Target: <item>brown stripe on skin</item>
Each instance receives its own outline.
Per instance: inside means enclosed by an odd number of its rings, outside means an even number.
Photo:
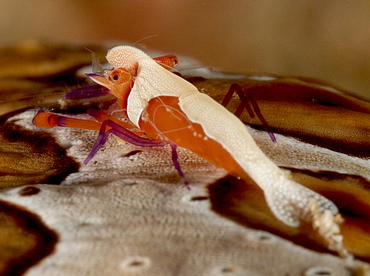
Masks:
[[[311,79],[303,78],[276,78],[276,80],[268,81],[261,81],[248,79],[236,80],[206,80],[197,78],[189,80],[201,91],[209,95],[221,103],[232,83],[237,83],[245,93],[249,93],[257,102],[266,121],[273,132],[287,135],[299,138],[300,140],[348,154],[357,156],[370,157],[370,143],[368,137],[370,126],[367,122],[370,118],[370,104],[347,95],[338,94],[324,88],[325,83]],[[245,123],[257,127],[262,127],[261,121],[257,118],[251,119],[245,109],[240,118]],[[235,112],[240,104],[239,98],[235,96],[227,106],[231,112]]]
[[[302,141],[354,156],[363,157],[370,157],[370,141],[368,137],[370,130],[370,114],[350,110],[340,107],[336,107],[322,106],[314,103],[304,102],[286,102],[260,101],[256,100],[259,106],[265,119],[268,123],[270,128],[275,132],[297,138]],[[250,120],[245,111],[240,118],[244,122],[248,121],[249,125],[260,127],[261,123],[256,119]]]
[[[37,184],[41,183],[56,184],[60,183],[69,174],[78,170],[79,166],[77,162],[66,154],[66,150],[56,143],[54,138],[47,133],[39,132],[33,132],[25,130],[11,123],[5,123],[0,130],[0,188],[20,186],[30,184]]]
[[[290,227],[277,220],[267,205],[262,190],[252,183],[235,178],[231,176],[227,176],[213,184],[208,186],[212,208],[216,212],[240,224],[258,229],[269,231],[303,246],[320,251],[326,251],[326,245],[321,242],[318,234],[314,231],[309,223],[301,223],[299,227],[295,228]]]
[[[344,246],[357,257],[367,261],[370,261],[370,203],[370,183],[362,178],[325,172],[317,173],[293,170],[293,178],[309,188],[314,190],[332,200],[337,206],[345,221],[341,225],[341,231],[344,238]]]
[[[0,202],[0,259],[0,274],[3,276],[13,276],[22,275],[29,268],[47,256],[52,253],[58,240],[57,234],[43,224],[38,216],[14,205],[1,201]]]

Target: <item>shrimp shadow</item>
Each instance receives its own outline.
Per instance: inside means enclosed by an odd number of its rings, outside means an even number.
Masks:
[[[267,231],[294,242],[294,243],[319,252],[329,252],[320,237],[308,222],[302,221],[300,226],[296,228],[292,228],[277,220],[267,205],[263,192],[251,179],[248,183],[229,175],[208,186],[212,210],[224,217],[246,227]]]

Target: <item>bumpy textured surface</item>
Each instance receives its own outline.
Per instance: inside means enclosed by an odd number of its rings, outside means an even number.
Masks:
[[[55,249],[55,253],[30,270],[27,275],[38,275],[42,274],[59,275],[67,274],[74,275],[88,273],[92,275],[107,274],[142,275],[195,275],[224,275],[283,275],[288,272],[292,275],[303,275],[308,271],[314,270],[331,275],[351,275],[351,270],[357,270],[361,264],[323,253],[315,253],[266,232],[240,225],[212,211],[213,205],[212,191],[208,191],[207,186],[226,174],[223,170],[217,169],[193,154],[184,150],[180,151],[180,160],[193,189],[189,192],[180,182],[171,162],[169,149],[140,149],[111,137],[105,148],[95,156],[91,163],[67,178],[63,186],[33,185],[40,190],[37,194],[26,197],[20,196],[17,188],[0,193],[0,199],[24,207],[40,216],[41,220],[58,234],[60,240]],[[82,163],[96,137],[95,132],[63,128],[51,130],[62,145],[68,147],[69,153]],[[30,122],[34,112],[30,111],[16,117],[18,124],[29,129],[34,129]],[[72,265],[70,258],[76,260]]]
[[[35,196],[21,197],[17,188],[0,193],[0,199],[18,204],[39,215],[43,221],[59,235],[59,240],[54,253],[29,270],[25,275],[195,275],[304,275],[308,270],[329,271],[331,275],[351,275],[346,263],[343,259],[331,255],[312,252],[266,232],[243,227],[222,217],[211,211],[209,201],[202,185],[195,186],[190,193],[181,185],[175,186],[148,180],[126,179],[107,183],[96,183],[92,185],[61,186],[35,185],[41,191]]]

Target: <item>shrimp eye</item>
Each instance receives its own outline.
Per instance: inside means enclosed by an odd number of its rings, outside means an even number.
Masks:
[[[117,83],[120,79],[120,74],[121,74],[120,70],[114,70],[110,72],[109,77],[109,81],[114,82],[112,83]]]
[[[112,79],[116,81],[120,80],[119,79],[119,75],[117,74],[116,74],[112,76]]]
[[[129,72],[125,69],[121,68],[119,68],[111,71],[108,76],[108,80],[112,83],[121,84],[119,83],[127,82],[130,77],[130,76]]]

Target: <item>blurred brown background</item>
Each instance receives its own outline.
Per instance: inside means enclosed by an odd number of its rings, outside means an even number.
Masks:
[[[158,49],[170,53],[181,53],[198,59],[206,65],[228,72],[242,73],[261,72],[271,72],[284,75],[301,75],[321,78],[364,96],[370,99],[370,0],[350,1],[314,0],[308,1],[286,0],[275,1],[270,0],[237,1],[199,0],[178,1],[172,0],[143,1],[137,0],[113,0],[109,1],[81,0],[42,0],[26,1],[18,0],[8,1],[2,0],[0,4],[0,46],[8,46],[27,39],[40,39],[57,42],[92,43],[118,42],[124,40],[132,43],[150,35],[160,35],[143,41],[148,47]]]

